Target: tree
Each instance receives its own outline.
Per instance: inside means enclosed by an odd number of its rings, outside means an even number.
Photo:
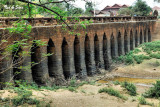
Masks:
[[[137,1],[133,7],[132,8],[134,15],[142,16],[146,16],[149,15],[149,14],[152,10],[150,6],[147,5],[145,1],[139,0],[137,0]]]
[[[124,16],[128,15],[126,16],[132,16],[133,14],[133,13],[132,9],[128,8],[123,8],[119,10],[119,15],[126,15]]]
[[[29,22],[20,18],[17,22],[13,24],[11,28],[7,28],[5,32],[1,32],[0,47],[0,89],[4,87],[5,82],[11,81],[10,79],[18,80],[22,78],[23,78],[21,71],[25,71],[28,72],[31,67],[41,62],[30,62],[29,66],[24,66],[23,60],[32,53],[33,54],[34,52],[27,51],[27,49],[31,50],[35,48],[35,47],[46,46],[46,43],[40,40],[33,40],[30,35],[30,34],[32,30],[32,26],[27,23]],[[61,9],[59,6],[64,3],[68,3],[74,0],[67,0],[69,1],[64,0],[60,1],[54,0],[45,0],[47,1],[41,0],[12,0],[13,2],[9,0],[2,0],[4,1],[0,1],[1,6],[2,5],[4,13],[3,15],[9,11],[9,12],[13,11],[16,12],[21,10],[23,12],[19,14],[18,13],[18,17],[22,17],[26,14],[30,17],[34,17],[34,14],[42,14],[46,13],[52,15],[56,20],[56,21],[62,25],[62,29],[67,30],[66,27],[68,27],[69,28],[68,33],[72,34],[73,35],[80,35],[74,31],[78,28],[80,24],[81,26],[85,28],[85,23],[89,24],[88,21],[81,21],[76,17],[67,19],[66,9]],[[75,8],[73,12],[75,13],[73,14],[79,14],[83,11],[82,10],[78,8],[78,9]],[[71,29],[67,22],[69,20],[70,20],[74,23],[74,27]],[[14,69],[14,73],[13,77],[9,78],[12,71],[11,69]],[[14,37],[19,39],[20,40],[10,39],[11,37],[14,38]],[[44,56],[45,57],[49,55],[47,54],[43,55],[42,54],[42,58]],[[23,7],[19,9],[19,10],[14,7]],[[15,12],[13,16],[17,16]],[[52,53],[48,54],[52,56]],[[10,9],[6,8],[6,4],[8,8]],[[11,60],[6,60],[8,59],[13,59]],[[8,74],[10,75],[8,77],[7,73]],[[11,17],[10,15],[7,17]],[[66,83],[63,81],[62,79],[63,83]],[[5,2],[8,1],[10,2]],[[24,80],[26,79],[21,79]]]
[[[86,9],[85,13],[88,15],[91,15],[91,11],[95,10],[93,8],[93,2],[91,1],[87,1],[85,5],[85,9]]]

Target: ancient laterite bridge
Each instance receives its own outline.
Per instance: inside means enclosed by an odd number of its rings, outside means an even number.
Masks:
[[[46,46],[39,46],[33,49],[31,56],[27,56],[21,65],[26,66],[32,64],[29,62],[41,62],[34,66],[29,70],[24,70],[22,69],[20,74],[18,74],[18,79],[36,82],[39,85],[46,85],[50,82],[56,84],[62,84],[68,79],[75,75],[79,78],[85,78],[88,76],[92,76],[95,74],[99,73],[99,69],[109,69],[113,58],[118,56],[123,55],[136,47],[140,44],[146,42],[150,42],[152,39],[153,32],[155,28],[157,17],[81,17],[80,20],[88,20],[93,19],[93,24],[87,25],[87,29],[78,28],[76,31],[80,33],[80,36],[72,35],[63,30],[61,25],[54,26],[58,23],[52,18],[42,18],[26,19],[33,27],[31,34],[34,40],[38,40],[47,41],[48,45]],[[13,76],[16,69],[7,69],[4,73],[0,74],[0,82],[6,82],[10,80]],[[18,18],[1,18],[0,21],[2,24],[0,25],[1,29],[1,36],[3,36],[4,27],[10,25],[12,21],[16,21]],[[0,69],[2,73],[5,68],[10,67],[10,61],[12,59],[5,59],[1,60]],[[53,55],[49,56],[42,60],[43,53],[53,53]],[[19,40],[18,36],[14,36],[9,40]],[[70,27],[72,28],[75,22],[67,21],[71,23]],[[70,18],[67,19],[70,20]]]

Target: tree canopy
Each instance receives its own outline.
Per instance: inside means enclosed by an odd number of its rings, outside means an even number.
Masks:
[[[135,5],[132,6],[132,8],[134,15],[142,16],[146,16],[149,15],[149,14],[152,10],[150,6],[148,6],[146,2],[141,0],[137,0],[137,3],[136,1]]]

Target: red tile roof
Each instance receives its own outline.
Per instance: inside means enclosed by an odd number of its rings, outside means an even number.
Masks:
[[[115,4],[113,6],[109,6],[107,5],[103,10],[116,9],[125,8],[130,6],[123,4],[125,5]]]
[[[151,9],[153,10],[160,10],[160,7],[156,6]]]

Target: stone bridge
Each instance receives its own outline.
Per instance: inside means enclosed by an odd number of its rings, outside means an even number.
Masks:
[[[56,20],[52,18],[38,18],[26,19],[33,27],[32,31],[30,35],[32,36],[33,40],[40,40],[45,41],[49,44],[46,46],[38,46],[31,50],[27,50],[32,52],[31,55],[26,57],[21,64],[21,66],[31,66],[31,62],[39,63],[30,69],[26,70],[21,69],[19,74],[15,76],[14,72],[18,69],[12,68],[14,69],[8,69],[4,73],[4,69],[9,67],[12,60],[13,60],[12,56],[8,59],[1,59],[0,70],[1,74],[0,75],[1,88],[4,86],[2,82],[7,82],[11,80],[13,76],[17,79],[25,80],[30,82],[34,81],[39,85],[47,85],[51,83],[54,84],[62,84],[66,82],[70,78],[74,76],[81,79],[85,79],[88,76],[92,76],[98,73],[100,73],[100,69],[104,69],[108,70],[112,62],[112,59],[125,54],[139,45],[143,43],[152,41],[153,32],[155,28],[156,22],[156,17],[92,17],[80,17],[80,20],[88,20],[92,19],[94,23],[87,25],[86,30],[79,27],[75,30],[81,35],[73,35],[64,30],[62,30],[62,26],[57,24]],[[19,19],[17,18],[0,18],[1,25],[0,26],[1,38],[4,34],[4,27],[11,26],[11,22]],[[10,41],[11,41],[20,39],[18,35],[10,37]],[[47,57],[43,59],[43,53],[53,53],[52,55]],[[70,25],[71,28],[73,28],[74,23],[73,21]],[[72,18],[68,18],[69,22]]]

